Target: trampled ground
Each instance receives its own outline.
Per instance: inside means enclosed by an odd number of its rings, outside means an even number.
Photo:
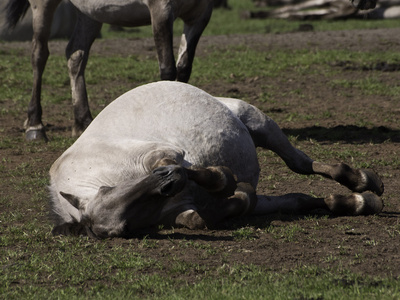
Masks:
[[[300,76],[294,75],[293,70],[284,70],[275,78],[255,77],[249,78],[232,73],[230,82],[219,80],[197,85],[211,94],[221,96],[231,96],[245,99],[273,117],[300,149],[316,159],[331,162],[343,160],[354,166],[372,168],[382,176],[385,186],[383,197],[385,204],[383,212],[377,216],[335,217],[320,211],[304,216],[277,214],[265,217],[245,218],[221,225],[220,229],[194,231],[183,229],[164,229],[157,233],[151,232],[146,240],[149,246],[143,247],[143,234],[132,240],[116,239],[109,241],[110,246],[134,247],[136,252],[156,260],[167,269],[173,257],[178,260],[207,267],[240,264],[258,265],[268,270],[283,272],[303,266],[316,266],[333,270],[348,270],[365,275],[400,278],[400,193],[399,189],[400,167],[400,100],[398,95],[370,95],[356,85],[357,81],[372,76],[376,81],[392,87],[399,86],[400,76],[397,65],[387,65],[384,61],[368,66],[358,65],[356,58],[360,52],[400,51],[400,29],[338,32],[301,32],[273,35],[259,35],[203,37],[198,48],[198,57],[206,57],[210,51],[222,51],[233,45],[243,44],[250,49],[262,50],[264,54],[260,59],[268,59],[268,51],[272,49],[312,49],[317,56],[320,50],[342,49],[354,52],[354,60],[345,62],[334,60],[322,70],[320,66],[311,66]],[[48,224],[44,212],[30,209],[30,202],[34,192],[28,186],[17,188],[19,179],[29,183],[26,177],[20,179],[15,171],[25,167],[30,169],[26,174],[43,176],[63,150],[49,148],[45,151],[24,151],[21,126],[26,115],[17,115],[10,113],[17,104],[7,99],[0,99],[2,111],[0,122],[0,135],[3,145],[0,149],[2,165],[1,199],[12,199],[12,205],[2,200],[0,210],[8,210],[11,215],[16,209],[22,214],[14,224],[0,223],[0,232],[9,226],[16,226],[36,217],[41,224]],[[320,196],[326,196],[332,193],[349,193],[346,189],[335,183],[316,176],[310,177],[295,175],[276,156],[265,151],[259,151],[262,171],[258,192],[275,195],[293,192],[311,193]],[[152,39],[137,40],[121,39],[111,41],[97,41],[93,47],[92,55],[107,56],[114,55],[127,56],[133,54],[155,57]],[[50,124],[48,133],[49,137],[68,136],[71,119],[69,101],[49,105],[45,109],[45,122]],[[91,95],[92,107],[99,110],[102,106],[96,100],[105,98],[106,103],[111,101],[106,87],[96,87],[97,95]],[[29,55],[29,43],[7,43],[0,46],[5,52],[15,48],[24,49],[21,53]],[[52,53],[63,54],[66,41],[51,42]],[[126,91],[140,84],[123,79],[112,84],[121,84]],[[11,139],[21,139],[21,144],[18,150],[4,146]],[[197,270],[179,277],[190,282],[196,280]],[[43,226],[42,230],[50,230],[50,226]],[[191,246],[183,247],[192,240]],[[68,88],[67,81],[62,88]],[[14,181],[7,180],[14,175]]]

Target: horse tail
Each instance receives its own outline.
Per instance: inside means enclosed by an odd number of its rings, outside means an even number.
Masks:
[[[25,15],[30,6],[30,4],[28,0],[9,0],[8,4],[7,4],[5,9],[6,11],[6,24],[9,29],[14,29],[17,24]]]

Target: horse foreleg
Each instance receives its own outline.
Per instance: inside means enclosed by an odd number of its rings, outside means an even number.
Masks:
[[[188,82],[191,74],[193,62],[197,45],[200,38],[210,19],[212,13],[213,3],[210,3],[207,7],[201,16],[195,21],[189,20],[184,22],[184,32],[181,39],[178,55],[177,66],[177,80],[183,82]]]
[[[89,18],[81,13],[78,13],[77,23],[73,34],[66,49],[66,56],[68,61],[68,65],[72,97],[72,102],[74,110],[74,124],[72,130],[72,136],[79,136],[93,120],[89,107],[85,81],[84,74],[89,55],[90,47],[101,30],[102,24]]]
[[[229,197],[220,199],[210,202],[201,209],[199,211],[199,215],[204,219],[207,226],[214,226],[223,221],[229,218],[240,216],[253,214],[258,201],[255,190],[250,184],[242,182],[238,182],[234,194]]]
[[[177,73],[175,64],[175,60],[173,50],[173,26],[174,18],[170,4],[164,4],[164,1],[150,1],[149,8],[151,16],[151,20],[155,45],[157,52],[161,80],[175,80]]]
[[[187,175],[188,179],[193,181],[217,198],[223,198],[232,196],[237,188],[236,179],[234,175],[229,168],[220,166],[213,166],[205,168],[205,167],[192,166],[188,168],[184,168]],[[161,151],[152,151],[151,153],[156,159],[151,158],[156,162],[150,160],[145,163],[151,165],[151,169],[153,169],[164,166],[173,165],[182,165],[183,157],[176,156],[172,150],[169,154],[166,150]],[[157,156],[161,157],[159,160]]]
[[[229,168],[220,166],[207,167],[207,168],[192,166],[191,168],[187,168],[186,172],[188,176],[188,179],[192,180],[202,187],[208,192],[214,196],[218,198],[223,198],[228,197],[233,195],[237,187],[236,179],[234,175]]]
[[[32,23],[33,29],[31,62],[33,71],[33,84],[31,100],[28,106],[28,117],[24,125],[26,132],[26,140],[43,140],[47,141],[47,137],[45,131],[42,121],[41,90],[43,73],[49,56],[48,42],[54,13],[61,0],[49,0],[45,1],[35,0],[31,0],[32,14]]]

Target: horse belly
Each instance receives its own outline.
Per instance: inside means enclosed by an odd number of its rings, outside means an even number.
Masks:
[[[184,160],[191,164],[205,167],[210,166],[225,166],[230,168],[238,178],[238,180],[250,183],[255,187],[258,181],[259,167],[255,145],[246,127],[237,117],[233,115],[229,108],[207,93],[189,85],[177,82],[169,82],[165,81],[148,84],[137,88],[126,93],[114,101],[96,117],[79,139],[83,139],[87,136],[113,136],[122,139],[132,139],[146,141],[151,141],[169,144],[185,152]]]
[[[231,169],[234,174],[236,175],[239,182],[245,182],[250,183],[255,189],[257,185],[260,171],[259,166],[256,149],[250,135],[246,132],[239,133],[237,136],[233,136],[227,137],[223,131],[221,130],[208,135],[192,136],[192,139],[195,143],[185,145],[183,148],[186,151],[185,160],[194,165],[197,165],[205,167],[210,166],[225,166]],[[197,145],[197,147],[193,147],[193,145]]]
[[[70,0],[78,10],[89,17],[99,22],[115,25],[131,27],[143,26],[152,24],[149,10],[146,4],[142,3],[145,1],[128,0],[94,1],[86,1]]]

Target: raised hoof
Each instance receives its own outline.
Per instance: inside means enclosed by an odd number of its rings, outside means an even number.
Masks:
[[[383,201],[376,194],[369,192],[365,192],[361,194],[355,193],[349,196],[336,195],[332,195],[326,200],[326,204],[333,213],[340,215],[368,215],[377,214],[381,212],[383,208]]]
[[[365,169],[360,170],[360,171],[363,178],[364,184],[361,190],[357,190],[356,192],[370,191],[380,196],[383,194],[384,190],[384,185],[381,179],[380,178],[374,171],[366,169]]]
[[[32,141],[41,141],[48,142],[48,139],[45,132],[44,128],[40,129],[28,129],[25,134],[26,140],[31,142]]]

